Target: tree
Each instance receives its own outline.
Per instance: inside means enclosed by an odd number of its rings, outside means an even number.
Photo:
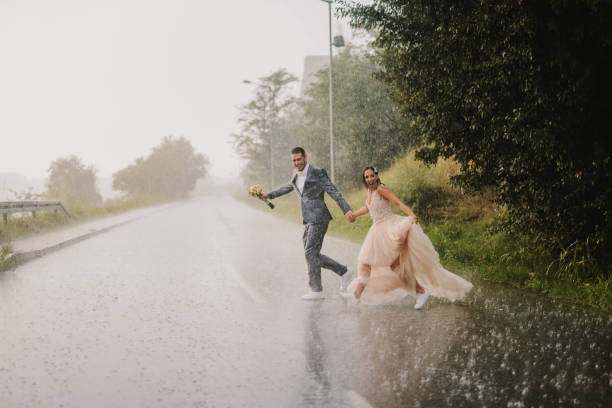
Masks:
[[[366,5],[352,0],[341,0],[340,14],[350,18],[353,25],[376,32],[377,60],[381,66],[380,77],[393,88],[394,99],[404,115],[415,115],[414,130],[425,137],[426,143],[419,151],[419,157],[427,163],[435,163],[438,157],[453,158],[461,164],[461,172],[453,179],[458,185],[477,191],[493,185],[498,195],[498,202],[508,209],[507,229],[528,234],[549,247],[565,247],[577,241],[588,242],[604,262],[611,261],[612,229],[612,182],[612,152],[610,140],[612,125],[608,117],[608,99],[612,92],[612,46],[612,3],[593,0],[562,2],[553,0],[529,1],[512,0],[475,2],[448,0],[375,0]]]
[[[287,141],[291,136],[286,133],[283,116],[291,107],[296,100],[288,94],[288,86],[297,80],[295,76],[289,73],[284,69],[279,69],[271,74],[260,78],[255,88],[254,97],[250,102],[240,107],[239,117],[240,131],[233,135],[235,148],[242,157],[248,160],[243,177],[252,180],[268,180],[270,189],[274,187],[278,181],[276,176],[278,169],[286,167],[287,157],[291,148],[287,149]]]
[[[190,141],[183,137],[176,139],[171,136],[163,138],[161,143],[153,149],[150,155],[145,158],[137,158],[133,164],[113,174],[113,189],[124,192],[129,195],[142,194],[142,193],[160,195],[170,199],[185,198],[195,187],[197,180],[206,176],[209,162],[207,158],[201,154],[196,152]]]
[[[390,98],[390,88],[373,78],[373,74],[378,71],[378,67],[372,62],[366,49],[350,45],[334,59],[334,117],[335,155],[339,164],[335,170],[338,186],[355,186],[361,183],[361,171],[365,166],[372,165],[384,170],[411,145],[414,145],[422,140],[408,132],[409,120],[401,116]],[[301,135],[305,145],[317,159],[318,163],[329,163],[329,76],[328,69],[323,69],[317,75],[318,81],[311,84],[300,103],[304,117],[297,125],[296,133]]]
[[[63,201],[69,207],[93,207],[102,204],[102,198],[97,189],[96,184],[96,171],[93,166],[85,166],[77,156],[71,156],[57,159],[51,163],[48,169],[49,176],[47,183],[47,188],[44,196],[50,199],[55,199]]]

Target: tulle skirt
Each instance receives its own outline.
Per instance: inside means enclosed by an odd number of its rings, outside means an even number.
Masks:
[[[414,223],[414,217],[407,217],[391,214],[382,220],[373,224],[367,234],[360,251],[358,258],[358,263],[371,266],[371,275],[361,298],[362,303],[385,303],[402,298],[408,294],[416,295],[416,282],[434,296],[444,298],[452,301],[464,298],[473,286],[470,282],[444,269],[440,263],[438,254],[432,244],[419,225]],[[357,283],[357,278],[346,288],[351,294],[355,290]],[[394,270],[390,270],[390,265],[399,258],[399,266]],[[363,269],[360,264],[360,274]]]

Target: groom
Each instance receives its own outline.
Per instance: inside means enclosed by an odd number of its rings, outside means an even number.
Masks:
[[[290,182],[271,192],[262,194],[263,198],[273,199],[295,190],[299,198],[304,227],[303,240],[305,255],[308,266],[310,292],[302,296],[302,300],[316,300],[324,298],[321,281],[321,267],[329,269],[341,276],[341,291],[346,289],[353,273],[344,265],[320,253],[324,238],[329,222],[332,218],[330,213],[324,202],[324,193],[327,192],[337,203],[345,215],[347,221],[352,222],[352,211],[350,207],[330,180],[325,170],[308,164],[306,154],[303,148],[295,147],[291,152],[291,159],[295,169]]]

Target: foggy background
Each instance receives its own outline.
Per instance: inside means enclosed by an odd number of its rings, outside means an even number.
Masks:
[[[254,81],[282,66],[302,79],[305,56],[328,55],[328,5],[320,0],[231,0],[215,2],[179,0],[31,1],[0,0],[0,172],[6,192],[6,180],[27,180],[23,187],[32,186],[37,190],[43,189],[48,164],[59,157],[74,155],[97,170],[100,193],[105,197],[114,194],[110,188],[112,174],[149,153],[164,136],[186,136],[197,150],[210,158],[210,180],[218,184],[238,178],[242,164],[232,147],[230,134],[236,130],[237,107],[249,99],[254,86],[241,83],[246,79]],[[350,41],[350,29],[334,20],[334,34],[342,34]],[[299,95],[300,86],[298,82],[292,91]]]

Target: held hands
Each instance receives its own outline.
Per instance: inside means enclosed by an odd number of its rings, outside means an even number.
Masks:
[[[351,223],[355,222],[356,217],[351,210],[350,210],[345,213],[345,216],[348,222]]]

